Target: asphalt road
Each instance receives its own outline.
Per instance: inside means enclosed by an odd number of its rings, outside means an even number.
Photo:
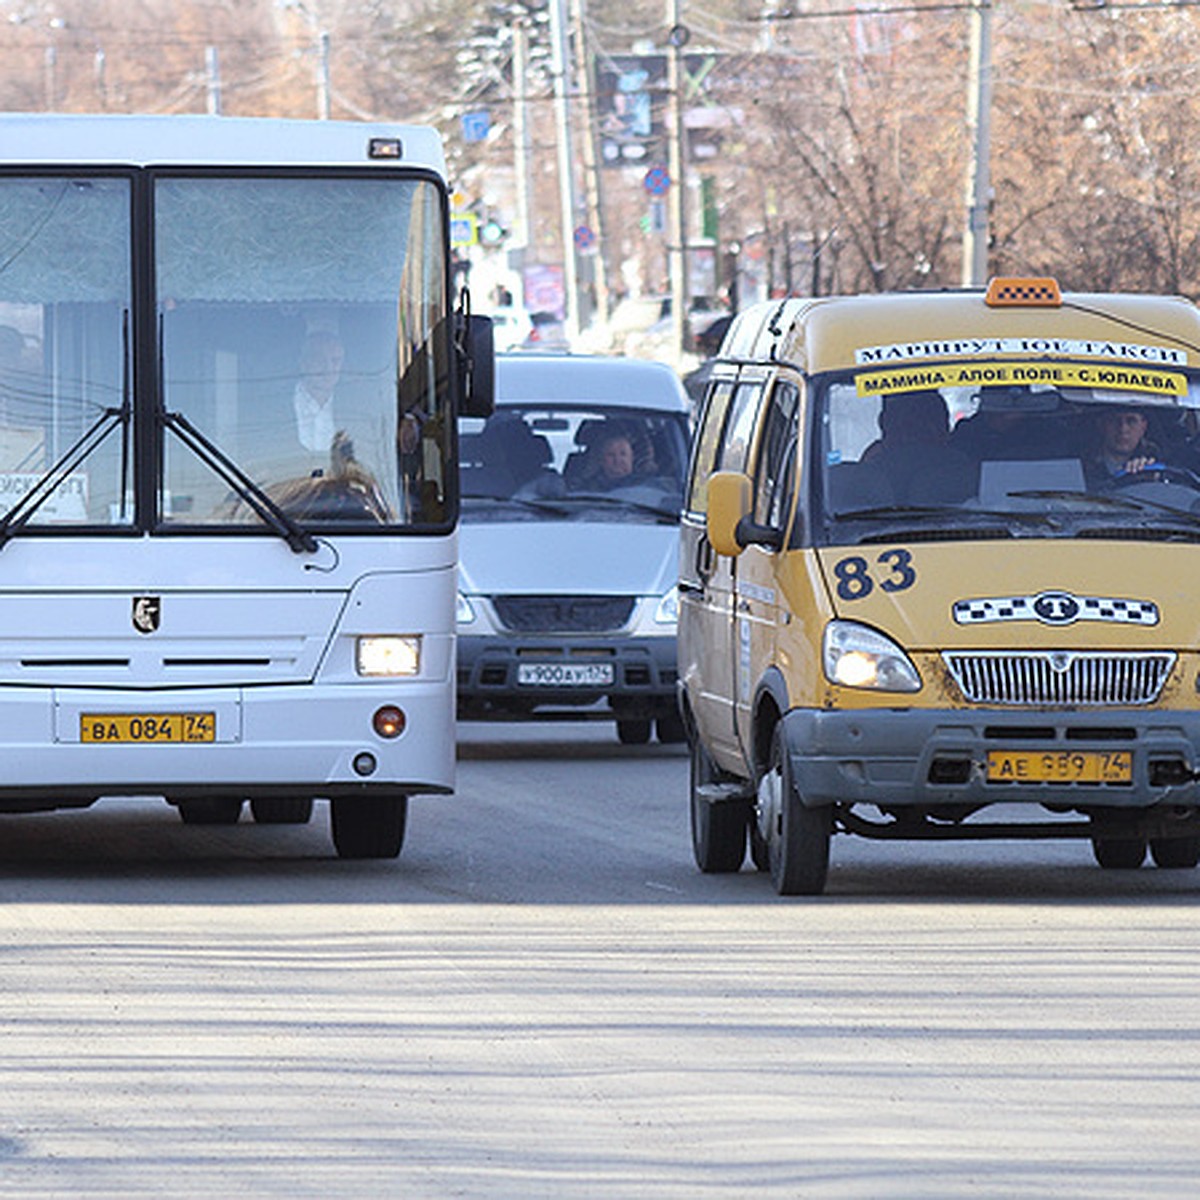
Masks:
[[[185,828],[164,804],[118,800],[82,812],[0,819],[0,1195],[120,1195],[498,1197],[1194,1197],[1200,1189],[1200,872],[1099,870],[1086,843],[883,845],[836,839],[826,896],[780,901],[762,876],[702,877],[692,867],[686,819],[686,759],[681,748],[621,748],[608,726],[493,727],[464,725],[457,797],[413,801],[407,847],[398,863],[342,863],[332,856],[323,804],[308,827]]]

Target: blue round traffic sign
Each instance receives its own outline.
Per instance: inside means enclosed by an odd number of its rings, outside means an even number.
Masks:
[[[646,172],[643,181],[644,188],[653,196],[662,196],[668,191],[671,185],[670,177],[666,169],[662,167],[653,167]]]

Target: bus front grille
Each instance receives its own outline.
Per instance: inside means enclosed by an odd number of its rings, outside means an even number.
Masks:
[[[966,700],[975,703],[1021,706],[1061,705],[1086,706],[1140,705],[1155,702],[1177,658],[1173,652],[1138,653],[1054,652],[945,652],[942,658]]]

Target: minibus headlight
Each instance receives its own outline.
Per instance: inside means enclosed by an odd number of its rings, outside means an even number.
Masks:
[[[474,623],[476,617],[475,610],[468,598],[460,590],[456,598],[456,624],[463,625]]]
[[[674,585],[668,592],[663,595],[657,607],[654,618],[655,622],[661,624],[676,624],[678,620],[679,610],[678,588]]]
[[[915,666],[900,647],[889,638],[875,630],[855,622],[834,620],[826,627],[823,643],[824,670],[830,682],[843,686],[899,692],[914,692],[921,689],[921,681]]]
[[[381,635],[377,636],[362,636],[357,639],[356,656],[356,666],[359,676],[411,676],[420,673],[420,636]]]

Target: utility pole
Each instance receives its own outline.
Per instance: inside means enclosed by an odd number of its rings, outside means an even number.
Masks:
[[[607,319],[609,310],[606,253],[607,240],[604,235],[604,216],[600,183],[599,156],[597,146],[598,131],[595,111],[593,83],[594,75],[590,69],[586,31],[583,13],[584,0],[568,0],[575,40],[576,68],[584,131],[582,146],[587,222],[594,238],[595,252],[591,259],[596,306],[602,320]]]
[[[565,0],[552,0],[549,7],[554,87],[554,101],[560,198],[560,217],[564,272],[565,312],[564,326],[568,341],[575,341],[581,329],[581,320],[578,267],[575,242],[574,166],[568,93],[570,61]]]
[[[319,30],[317,36],[317,77],[316,81],[317,93],[318,118],[322,120],[330,120],[330,67],[329,63],[330,43],[330,35],[326,30]]]
[[[206,112],[210,115],[221,115],[222,110],[221,99],[221,87],[218,48],[214,46],[207,46],[205,56],[206,66],[207,100]]]
[[[529,32],[527,18],[523,16],[515,20],[513,28],[513,127],[516,186],[516,206],[517,220],[514,241],[517,247],[524,249],[531,245],[534,225],[532,217],[532,188],[530,182],[532,153],[527,86],[529,62]]]
[[[681,0],[668,0],[668,79],[669,108],[668,127],[668,174],[670,179],[668,228],[672,329],[675,354],[682,355],[688,348],[688,311],[690,306],[688,268],[688,233],[686,207],[685,148],[684,140],[683,49],[690,34],[681,21]]]
[[[967,126],[971,149],[966,181],[966,202],[967,216],[963,242],[962,282],[964,286],[983,286],[988,274],[990,179],[991,73],[991,25],[992,11],[991,0],[974,0],[970,17],[969,88],[967,102]]]

